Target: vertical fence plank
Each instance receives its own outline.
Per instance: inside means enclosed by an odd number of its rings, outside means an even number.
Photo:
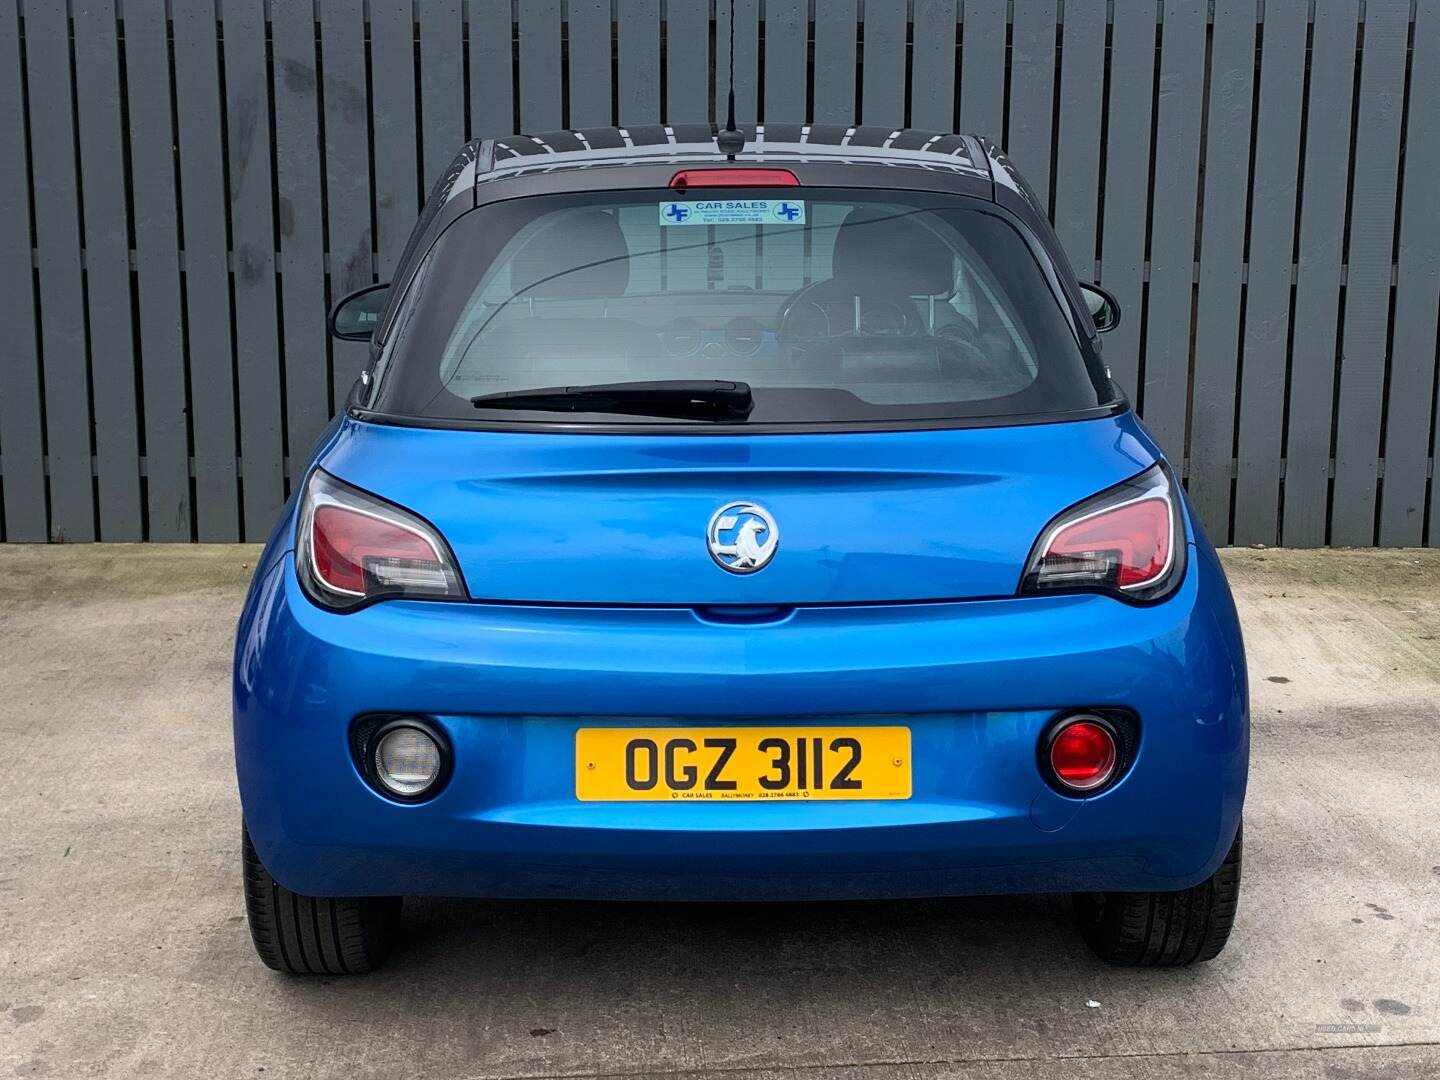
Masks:
[[[417,161],[416,105],[412,0],[370,0],[372,117],[374,138],[377,149],[374,159],[376,246],[381,280],[387,280],[393,273],[417,216],[420,200]],[[453,155],[453,149],[439,168],[443,169]]]
[[[25,141],[24,92],[17,5],[0,3],[0,145],[9,148],[9,165],[0,169],[0,295],[5,296],[8,325],[4,353],[3,390],[0,394],[0,459],[3,463],[3,537],[8,541],[41,542],[48,538],[42,431],[42,411],[31,255],[29,165]]]
[[[1143,396],[1141,404],[1146,424],[1164,449],[1178,461],[1184,452],[1194,277],[1194,240],[1207,14],[1205,0],[1167,0],[1164,10],[1159,103],[1156,119],[1158,143],[1168,149],[1155,163],[1153,220]]]
[[[716,13],[715,71],[714,76],[717,120],[723,125],[730,83],[729,62],[729,37],[732,16],[734,21],[734,79],[737,121],[742,124],[753,124],[758,114],[758,41],[759,25],[758,12],[759,0],[728,0]]]
[[[423,122],[421,137],[422,170],[420,193],[428,192],[449,165],[461,145],[466,141],[463,18],[461,0],[417,0],[419,47],[420,112]]]
[[[1336,432],[1331,543],[1338,545],[1371,546],[1375,537],[1379,448],[1384,394],[1389,325],[1398,170],[1409,23],[1409,0],[1367,0],[1350,215],[1351,219]]]
[[[561,82],[561,0],[527,0],[519,8],[519,98],[521,130],[534,133],[560,129],[562,125]]]
[[[326,366],[326,310],[324,286],[324,224],[320,160],[317,46],[310,3],[272,6],[277,191],[279,195],[280,295],[282,312],[287,456],[291,466],[286,488],[294,484],[314,441],[329,419],[330,381]]]
[[[1316,0],[1312,35],[1310,91],[1307,107],[1298,264],[1295,293],[1281,543],[1290,546],[1316,546],[1325,544],[1331,446],[1332,412],[1349,156],[1354,71],[1358,23],[1358,0]]]
[[[46,429],[52,538],[86,542],[95,538],[91,455],[89,383],[85,328],[83,273],[81,263],[79,186],[76,170],[68,22],[65,0],[30,0],[25,4],[27,77],[29,97],[33,206],[38,257],[40,333],[46,413]]]
[[[1213,16],[1200,258],[1191,402],[1190,470],[1189,495],[1210,536],[1220,545],[1229,541],[1235,406],[1249,180],[1256,35],[1255,0],[1216,0]]]
[[[608,126],[615,122],[611,56],[612,14],[610,0],[572,0],[569,7],[568,31],[568,124],[574,128]],[[619,113],[620,123],[627,123],[626,115],[623,105]],[[658,55],[654,62],[658,78]]]
[[[815,29],[812,122],[850,124],[856,121],[856,92],[858,0],[827,0],[824,18],[816,16]]]
[[[1013,16],[1009,102],[1006,145],[1009,154],[1026,177],[1044,206],[1050,206],[1050,177],[1057,33],[1056,6],[1049,4],[1022,4],[1016,6]],[[1112,65],[1133,61],[1132,57],[1121,55],[1117,49],[1112,58]],[[1117,0],[1117,5],[1125,4],[1125,0]],[[1153,24],[1152,3],[1149,7]]]
[[[920,129],[950,132],[956,129],[955,88],[958,65],[957,40],[958,15],[957,0],[915,0],[913,15],[910,84],[910,126]]]
[[[1057,162],[1053,214],[1056,231],[1081,281],[1094,280],[1099,194],[1102,102],[1104,82],[1106,18],[1106,0],[1071,0],[1065,7],[1060,68],[1060,102],[1056,156]]]
[[[277,361],[278,332],[274,256],[275,217],[272,196],[272,137],[263,6],[256,2],[227,5],[223,27],[230,197],[234,259],[233,281],[236,334],[236,383],[241,389],[239,404],[241,466],[242,536],[249,541],[263,540],[269,533],[283,502],[281,381]],[[195,357],[192,379],[227,378],[228,371],[214,372],[204,369],[205,358]]]
[[[79,133],[86,264],[86,289],[95,411],[95,441],[100,540],[137,541],[143,537],[132,320],[128,214],[124,173],[123,121],[120,96],[117,21],[113,0],[93,0],[75,7],[73,19],[76,99]]]
[[[1004,138],[1007,0],[964,0],[960,108],[959,131],[990,137],[999,144]],[[1103,33],[1104,18],[1102,10],[1101,25]]]
[[[171,104],[171,66],[163,5],[128,5],[125,13],[124,50],[130,125],[130,185],[132,189],[144,423],[144,445],[148,540],[175,541],[192,539],[185,359],[182,324],[174,144],[175,130]]]
[[[321,59],[324,126],[324,152],[329,271],[328,303],[332,305],[349,292],[374,282],[370,168],[369,105],[363,0],[326,0],[321,6]],[[368,358],[368,348],[364,343],[335,341],[330,343],[332,362],[332,412],[341,410],[351,388]]]
[[[173,19],[181,221],[186,250],[184,274],[187,352],[191,374],[191,414],[196,534],[200,541],[234,541],[240,539],[239,477],[237,467],[231,297],[222,91],[216,31],[217,8],[214,0],[192,0],[176,6]]]
[[[708,4],[671,4],[667,8],[665,31],[666,62],[665,121],[670,124],[699,123],[708,122],[712,117],[709,104],[710,70],[710,19]]]
[[[1385,471],[1381,499],[1379,542],[1382,546],[1417,546],[1423,541],[1426,493],[1426,464],[1435,388],[1437,313],[1440,308],[1440,182],[1440,111],[1433,106],[1440,101],[1440,0],[1421,0],[1417,7],[1413,38],[1400,224],[1398,275],[1396,288],[1390,387],[1386,416]],[[1440,485],[1432,481],[1431,508],[1440,521]],[[1429,544],[1440,547],[1440,531],[1433,524],[1429,531]]]
[[[905,119],[907,8],[906,0],[867,0],[864,6],[864,37],[861,55],[862,89],[860,121],[869,125],[903,126]]]
[[[769,123],[799,123],[806,119],[808,41],[808,4],[803,0],[767,0],[764,32],[765,56],[763,119]]]
[[[659,0],[630,0],[619,7],[617,59],[619,70],[618,103],[621,122],[628,125],[656,123],[660,118],[660,90],[659,35],[660,7]]]
[[[513,133],[517,128],[514,88],[514,28],[510,3],[499,0],[469,0],[470,116],[469,138],[494,138]]]
[[[1120,325],[1103,339],[1104,357],[1114,379],[1138,404],[1141,331],[1145,295],[1144,274],[1147,246],[1146,224],[1149,205],[1150,158],[1156,54],[1157,9],[1152,0],[1116,0],[1112,41],[1106,149],[1100,282],[1118,298],[1123,313]]]
[[[1292,294],[1293,258],[1308,19],[1305,5],[1270,5],[1264,24],[1257,119],[1240,396],[1234,528],[1235,544],[1277,543],[1286,368]]]

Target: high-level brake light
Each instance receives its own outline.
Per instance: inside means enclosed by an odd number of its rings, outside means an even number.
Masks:
[[[669,184],[671,188],[682,191],[688,188],[717,187],[800,187],[798,179],[789,169],[765,168],[703,168],[682,170],[674,174]]]

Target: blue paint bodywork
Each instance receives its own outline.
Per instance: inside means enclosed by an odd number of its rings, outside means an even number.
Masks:
[[[239,625],[234,684],[236,758],[245,817],[257,851],[278,882],[304,894],[717,899],[886,897],[1024,891],[1181,889],[1209,877],[1232,844],[1244,797],[1249,740],[1246,676],[1236,613],[1214,551],[1186,509],[1189,558],[1184,580],[1170,597],[1144,607],[1097,594],[1016,597],[1022,565],[1042,528],[1060,510],[1150,466],[1161,455],[1132,414],[1081,421],[909,432],[735,436],[455,431],[342,421],[321,441],[314,462],[344,481],[394,501],[434,523],[455,551],[472,602],[385,601],[342,615],[308,601],[295,574],[293,504],[262,557]],[[573,796],[574,732],[579,726],[723,723],[903,723],[913,730],[913,796],[906,802],[578,803]],[[424,714],[447,731],[456,755],[452,781],[433,801],[403,806],[377,795],[356,771],[347,736],[356,715],[392,712]],[[1080,706],[1130,708],[1140,717],[1139,756],[1119,784],[1090,799],[1064,798],[1045,784],[1036,761],[1039,733],[1059,712]],[[716,507],[738,498],[762,502],[780,522],[785,541],[772,565],[749,577],[718,570],[704,547],[703,526]]]

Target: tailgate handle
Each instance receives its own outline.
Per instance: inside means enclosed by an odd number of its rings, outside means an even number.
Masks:
[[[696,606],[692,609],[698,618],[707,622],[730,625],[743,625],[776,623],[786,620],[795,610],[794,605],[755,605],[721,604]]]

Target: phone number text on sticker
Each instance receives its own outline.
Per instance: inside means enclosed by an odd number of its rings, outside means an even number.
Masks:
[[[805,203],[800,200],[703,200],[693,201],[667,202],[659,204],[659,221],[661,225],[768,225],[805,224]]]

